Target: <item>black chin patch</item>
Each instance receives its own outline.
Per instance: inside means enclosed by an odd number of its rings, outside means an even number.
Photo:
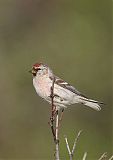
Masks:
[[[35,78],[36,74],[36,73],[32,73],[32,74]]]

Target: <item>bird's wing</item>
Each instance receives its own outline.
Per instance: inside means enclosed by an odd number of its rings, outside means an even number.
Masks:
[[[55,84],[56,84],[72,92],[77,96],[79,96],[79,100],[81,100],[79,102],[92,108],[99,111],[101,109],[100,105],[105,104],[102,102],[96,101],[88,98],[76,89],[72,86],[63,80],[58,77],[55,76],[54,79],[55,77]],[[51,80],[53,80],[52,78]]]
[[[82,97],[87,98],[87,97],[80,92],[71,85],[63,80],[56,76],[55,77],[55,84],[56,84],[74,93],[77,95],[82,96]]]

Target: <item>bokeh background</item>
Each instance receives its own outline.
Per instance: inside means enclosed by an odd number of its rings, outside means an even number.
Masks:
[[[95,160],[99,158],[103,152],[107,152],[110,157],[113,148],[112,143],[112,112],[111,91],[112,87],[111,76],[112,60],[111,53],[111,2],[106,0],[53,0],[0,0],[0,156],[1,160],[10,159],[27,160],[31,160],[35,159],[40,160],[50,160],[54,159],[53,155],[54,145],[50,129],[48,125],[50,114],[50,105],[37,96],[32,85],[32,78],[28,71],[34,62],[43,62],[49,65],[57,75],[70,83],[86,95],[97,100],[103,101],[106,105],[102,107],[101,112],[97,112],[87,107],[80,105],[75,105],[67,109],[64,115],[60,132],[60,155],[62,160],[68,159],[68,155],[64,139],[64,134],[66,134],[69,140],[71,146],[78,131],[82,129],[83,131],[76,150],[75,158],[81,160],[84,152],[87,151],[89,160]]]

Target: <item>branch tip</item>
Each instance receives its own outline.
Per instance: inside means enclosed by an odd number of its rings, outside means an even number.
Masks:
[[[105,152],[105,154],[104,152],[98,160],[102,160],[107,157],[107,152]]]
[[[87,154],[87,152],[85,152],[83,156],[83,159],[81,160],[86,160]]]
[[[109,160],[113,160],[113,154],[109,159]]]

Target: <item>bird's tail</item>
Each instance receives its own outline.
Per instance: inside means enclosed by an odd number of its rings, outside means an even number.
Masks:
[[[98,111],[102,110],[101,109],[100,105],[105,104],[103,102],[99,102],[91,99],[83,98],[79,98],[81,99],[81,103],[83,103],[83,104],[92,108]]]

